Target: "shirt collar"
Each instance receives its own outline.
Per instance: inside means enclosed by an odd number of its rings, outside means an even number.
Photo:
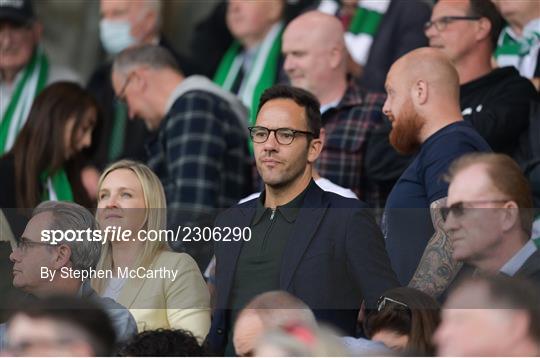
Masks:
[[[290,223],[295,222],[301,208],[307,191],[312,185],[316,185],[312,178],[309,185],[305,188],[303,192],[286,204],[276,207],[275,211],[282,215],[285,220]],[[272,210],[271,208],[267,208],[264,206],[265,196],[265,191],[263,191],[260,196],[257,202],[257,206],[255,215],[253,219],[253,224],[257,224],[264,216],[264,214]]]
[[[536,246],[532,240],[529,240],[507,263],[503,265],[499,271],[509,276],[514,276],[517,272],[524,264],[530,256],[534,254],[537,249]]]
[[[341,100],[341,98],[339,99],[334,101],[327,104],[323,105],[320,106],[320,111],[321,115],[323,114],[330,109],[337,107]]]
[[[172,92],[169,97],[167,101],[164,113],[166,114],[170,111],[176,100],[179,96],[183,89],[183,85],[185,85],[187,81],[183,80],[176,87]]]

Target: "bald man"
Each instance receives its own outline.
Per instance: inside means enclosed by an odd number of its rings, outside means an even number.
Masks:
[[[397,155],[385,139],[387,154],[384,158],[395,166],[394,176],[388,175],[390,168],[386,167],[384,180],[370,172],[371,168],[365,159],[370,149],[369,145],[373,132],[388,134],[390,128],[382,113],[382,106],[384,102],[384,93],[369,93],[357,85],[355,81],[347,81],[347,51],[344,39],[343,27],[340,21],[333,16],[316,11],[311,11],[298,17],[289,24],[283,33],[282,52],[285,57],[284,68],[293,86],[300,87],[314,94],[321,104],[321,113],[326,136],[325,146],[318,160],[317,165],[320,175],[339,185],[353,190],[359,198],[375,208],[382,208],[391,187],[408,163]]]
[[[401,153],[416,153],[413,161],[401,176],[391,191],[385,209],[382,226],[386,241],[386,247],[394,269],[402,285],[407,285],[415,274],[411,285],[431,294],[440,284],[445,275],[453,274],[456,268],[447,251],[436,247],[425,254],[425,263],[416,270],[428,242],[433,235],[435,242],[447,243],[443,230],[439,230],[441,223],[439,208],[443,205],[447,194],[448,185],[442,179],[452,161],[466,153],[481,151],[490,151],[490,147],[471,125],[462,120],[459,105],[459,82],[457,72],[445,55],[438,49],[422,48],[413,51],[402,57],[393,64],[387,76],[385,87],[388,95],[383,110],[393,124],[389,142]],[[430,270],[436,263],[442,265],[440,270],[434,272]]]
[[[296,297],[285,291],[270,291],[254,297],[239,314],[234,327],[233,340],[235,351],[238,356],[252,356],[257,342],[268,330],[289,324],[299,324],[314,327],[317,325],[313,312],[306,304]]]

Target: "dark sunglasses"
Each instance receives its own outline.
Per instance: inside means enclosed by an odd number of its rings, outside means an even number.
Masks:
[[[465,209],[469,209],[473,207],[467,207],[466,204],[476,204],[499,203],[504,203],[510,201],[507,199],[502,199],[498,200],[490,200],[468,201],[461,201],[453,204],[449,206],[443,207],[441,209],[441,215],[444,221],[446,221],[451,212],[455,217],[461,217],[465,214]]]

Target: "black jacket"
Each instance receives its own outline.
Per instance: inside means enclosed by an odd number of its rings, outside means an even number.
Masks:
[[[462,85],[460,89],[460,100],[463,118],[471,123],[479,133],[488,143],[495,152],[503,153],[513,156],[518,146],[520,136],[528,129],[529,108],[530,102],[538,96],[534,87],[528,79],[521,77],[515,67],[502,67],[494,70],[482,77]]]
[[[368,308],[374,307],[379,296],[388,289],[400,286],[391,267],[381,232],[364,203],[324,191],[315,185],[311,185],[307,190],[291,236],[287,243],[281,263],[279,290],[287,291],[304,301],[314,312],[316,318],[333,325],[349,335],[355,335],[356,321],[359,305],[364,297]],[[216,264],[216,306],[208,339],[212,350],[218,354],[224,350],[232,324],[230,314],[230,297],[237,261],[241,253],[242,241],[217,242],[215,246]],[[249,227],[256,210],[256,198],[228,210],[217,218],[215,227]]]

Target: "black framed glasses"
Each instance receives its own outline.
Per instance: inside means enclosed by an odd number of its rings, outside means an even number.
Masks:
[[[465,213],[465,209],[472,209],[473,207],[467,205],[495,203],[505,203],[511,200],[508,199],[500,199],[496,200],[489,200],[467,201],[463,201],[457,202],[449,206],[443,207],[441,209],[441,216],[445,222],[451,213],[457,218],[462,217]]]
[[[15,240],[15,247],[24,253],[25,252],[31,247],[36,246],[51,246],[51,244],[49,243],[32,241],[24,237],[20,237]]]
[[[378,299],[377,304],[377,311],[379,312],[383,310],[384,308],[390,304],[393,304],[405,309],[410,312],[410,309],[408,305],[402,302],[392,298],[386,296],[382,296]]]
[[[132,71],[127,77],[120,91],[116,97],[116,100],[121,103],[125,105],[127,105],[127,102],[125,97],[125,93],[129,84],[131,81],[133,77],[134,73]]]
[[[479,16],[444,16],[437,19],[428,21],[424,25],[424,31],[428,30],[433,26],[435,26],[436,30],[440,32],[446,29],[447,25],[455,21],[476,21],[482,18]]]
[[[312,132],[296,130],[288,128],[284,128],[270,129],[265,127],[259,126],[252,127],[248,127],[252,141],[256,143],[263,143],[267,141],[271,132],[274,132],[276,139],[278,143],[283,145],[287,145],[291,144],[297,135],[314,136]]]

